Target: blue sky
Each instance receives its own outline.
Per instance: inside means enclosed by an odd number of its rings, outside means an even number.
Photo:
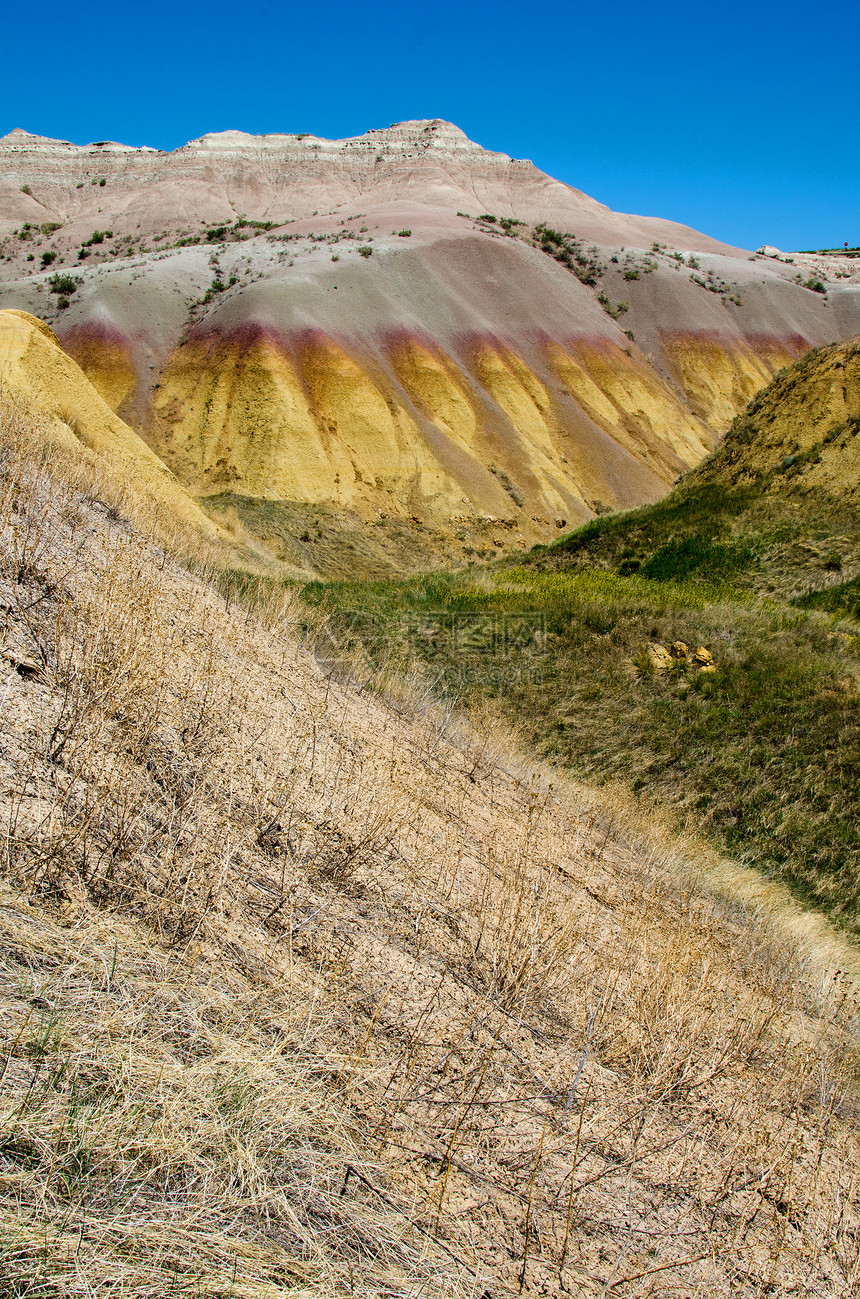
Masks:
[[[617,209],[677,219],[742,247],[770,243],[788,249],[860,243],[860,165],[857,142],[857,58],[860,6],[839,0],[820,10],[807,5],[730,1],[718,7],[676,3],[514,4],[441,0],[431,8],[399,3],[225,4],[215,0],[133,7],[45,2],[36,8],[16,3],[3,19],[6,55],[0,89],[0,135],[15,126],[81,143],[106,138],[170,149],[209,131],[235,128],[252,132],[301,131],[337,138],[409,118],[439,117],[454,121],[482,145],[522,157]]]

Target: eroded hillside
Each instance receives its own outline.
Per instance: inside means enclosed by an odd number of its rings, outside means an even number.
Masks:
[[[0,142],[0,302],[45,318],[112,408],[147,442],[216,519],[253,530],[284,562],[329,575],[379,574],[526,548],[608,509],[659,499],[682,472],[700,461],[757,390],[805,349],[854,331],[860,318],[854,261],[796,261],[744,253],[672,222],[618,214],[522,161],[484,150],[447,122],[409,122],[350,140],[324,141],[308,136],[209,135],[170,154],[106,143],[81,147],[13,131]]]
[[[804,950],[702,885],[701,852],[626,820],[621,805],[591,797],[519,760],[499,737],[463,728],[414,684],[384,698],[365,689],[307,639],[313,620],[303,606],[237,607],[147,538],[144,511],[115,473],[94,490],[93,471],[46,417],[3,404],[0,491],[3,674],[0,804],[3,881],[3,1136],[0,1145],[0,1279],[11,1293],[89,1294],[142,1296],[176,1288],[259,1299],[288,1293],[680,1293],[849,1293],[858,1279],[856,1082],[852,1066],[853,956],[831,933],[829,951]]]

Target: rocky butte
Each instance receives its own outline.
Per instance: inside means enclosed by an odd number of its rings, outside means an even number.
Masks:
[[[606,510],[655,500],[710,451],[754,393],[807,348],[860,331],[860,276],[850,258],[754,254],[667,220],[619,214],[523,161],[485,150],[445,121],[416,121],[333,142],[305,135],[210,134],[170,153],[107,142],[78,146],[14,130],[0,140],[0,308],[19,308],[47,321],[110,407],[134,429],[213,518],[263,540],[277,558],[298,572],[371,575],[522,548]]]

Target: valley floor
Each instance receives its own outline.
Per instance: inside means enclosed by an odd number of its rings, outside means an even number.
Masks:
[[[147,537],[143,506],[43,447],[33,420],[4,407],[0,481],[2,648],[0,783],[1,867],[0,1294],[18,1299],[190,1292],[199,1296],[317,1294],[851,1295],[860,1278],[855,984],[834,972],[820,978],[793,941],[700,883],[686,845],[639,827],[610,796],[591,796],[521,760],[497,737],[476,734],[414,686],[382,698],[323,663],[302,631],[307,612],[294,601],[251,614]]]

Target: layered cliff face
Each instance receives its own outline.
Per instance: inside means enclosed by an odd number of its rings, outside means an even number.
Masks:
[[[658,499],[681,472],[702,459],[757,389],[810,346],[854,331],[860,294],[850,262],[824,293],[809,289],[806,265],[753,256],[668,221],[620,215],[521,161],[485,151],[448,123],[417,121],[337,142],[302,136],[209,135],[170,154],[106,143],[81,147],[13,132],[0,142],[0,305],[21,307],[47,320],[108,404],[135,429],[217,518],[241,517],[283,559],[323,572],[378,572],[528,545],[603,510]]]

